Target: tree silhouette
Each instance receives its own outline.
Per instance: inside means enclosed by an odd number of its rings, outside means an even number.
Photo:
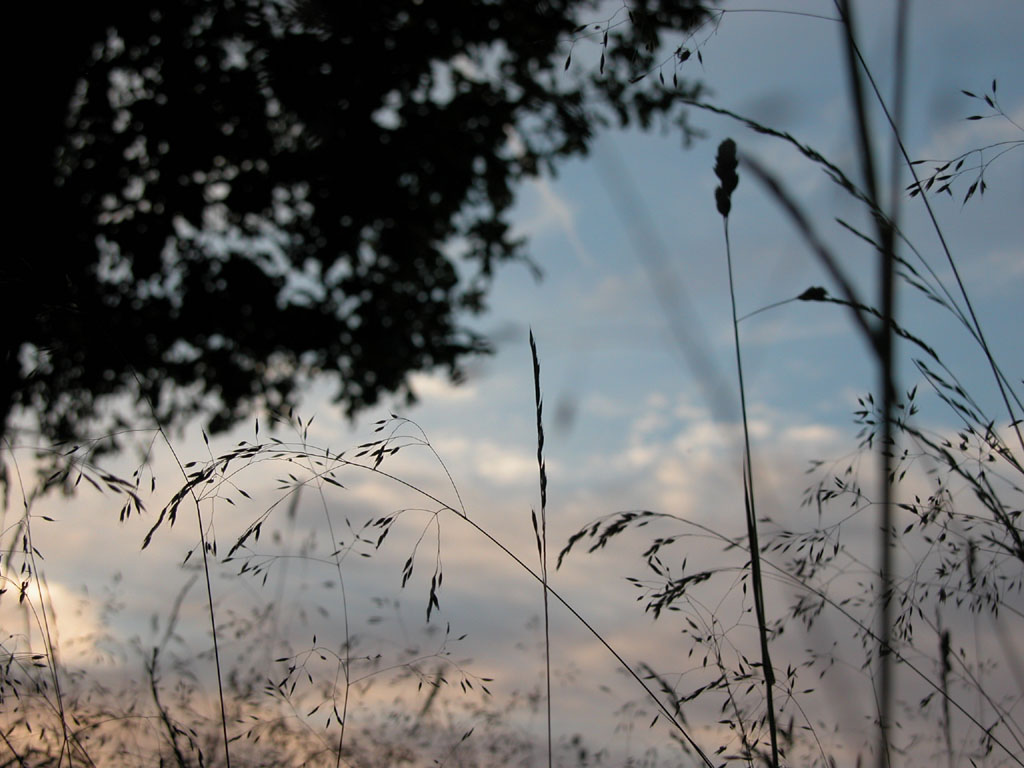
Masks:
[[[212,430],[224,429],[256,408],[285,408],[310,376],[332,373],[338,400],[351,415],[388,392],[411,396],[408,374],[443,366],[457,380],[465,357],[487,350],[486,340],[463,325],[465,316],[482,310],[495,267],[506,261],[530,261],[506,220],[517,181],[554,169],[557,160],[586,152],[600,126],[675,124],[692,137],[677,97],[696,94],[699,85],[667,89],[655,78],[635,79],[659,64],[664,35],[693,29],[706,13],[692,2],[641,0],[601,21],[595,0],[469,0],[332,3],[273,0],[179,0],[88,4],[15,3],[8,28],[16,31],[8,72],[22,70],[10,96],[17,240],[1,267],[4,327],[0,435],[18,408],[31,413],[48,439],[69,440],[122,427],[152,404],[164,425],[204,413]],[[567,54],[585,39],[595,42],[591,65],[570,68]]]

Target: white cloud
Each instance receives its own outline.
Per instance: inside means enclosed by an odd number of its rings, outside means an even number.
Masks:
[[[475,399],[478,393],[475,387],[467,383],[454,384],[442,375],[418,372],[410,375],[410,384],[413,391],[420,399],[433,401],[450,402],[466,402]]]
[[[531,447],[512,447],[487,439],[477,439],[455,436],[446,436],[433,441],[434,447],[451,468],[459,467],[470,468],[476,477],[492,484],[503,486],[522,484],[534,487],[538,480],[538,467],[535,449]],[[549,472],[558,469],[558,462],[546,458],[546,464]]]
[[[483,441],[474,446],[472,461],[474,468],[478,475],[485,479],[500,485],[506,485],[520,483],[534,483],[537,477],[538,469],[536,456],[526,451],[509,448],[489,441]],[[548,462],[549,470],[552,464]]]
[[[604,499],[612,508],[639,503],[660,511],[692,517],[720,517],[718,509],[742,505],[740,463],[743,451],[743,427],[737,423],[721,423],[710,418],[707,410],[681,395],[670,401],[662,395],[651,395],[628,428],[622,445],[611,456],[585,462],[587,477],[602,485],[615,484],[615,498]],[[836,451],[843,439],[840,431],[826,424],[811,422],[793,423],[793,417],[762,406],[751,407],[750,430],[754,453],[755,475],[760,478],[759,487],[773,507],[792,503],[794,490],[793,477],[802,478],[808,460]]]
[[[821,424],[813,424],[788,427],[782,431],[782,442],[789,444],[816,446],[838,442],[842,437],[841,433],[833,427]]]
[[[21,602],[18,590],[10,588],[0,599],[0,627],[4,628],[0,640],[8,651],[43,653],[46,646],[46,625],[62,659],[69,661],[89,656],[105,631],[98,612],[98,606],[94,600],[58,582],[50,582],[43,586],[41,605],[34,578],[26,591],[25,600]],[[43,605],[46,613],[44,623]]]

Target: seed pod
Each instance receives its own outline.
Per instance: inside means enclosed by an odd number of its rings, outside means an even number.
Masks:
[[[738,184],[736,148],[735,142],[731,139],[725,139],[719,146],[714,170],[722,185],[716,188],[715,195],[718,212],[725,218],[729,215],[731,208],[731,195]]]

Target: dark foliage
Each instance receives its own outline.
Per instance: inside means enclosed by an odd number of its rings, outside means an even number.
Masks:
[[[530,262],[506,221],[516,182],[553,168],[558,159],[585,153],[600,125],[679,125],[690,138],[677,96],[696,95],[697,87],[671,89],[644,75],[661,63],[663,35],[694,28],[706,12],[682,0],[642,0],[601,21],[595,0],[320,3],[273,0],[134,2],[17,4],[9,11],[11,88],[6,112],[12,136],[15,241],[0,265],[3,335],[0,435],[18,408],[32,413],[46,438],[68,440],[129,424],[131,408],[114,417],[104,403],[122,395],[144,413],[152,402],[164,424],[202,412],[219,431],[256,409],[291,405],[301,383],[316,373],[333,374],[337,399],[351,415],[388,392],[411,396],[408,374],[443,366],[457,380],[466,356],[487,350],[486,340],[465,327],[465,317],[481,310],[496,265],[514,259]],[[568,67],[568,52],[579,51],[580,66]]]

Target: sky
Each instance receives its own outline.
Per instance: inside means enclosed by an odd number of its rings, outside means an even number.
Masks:
[[[363,654],[379,648],[385,663],[412,646],[427,654],[450,626],[450,658],[489,682],[494,706],[525,702],[505,719],[530,739],[542,738],[544,718],[525,703],[544,679],[540,585],[475,529],[481,527],[533,569],[538,564],[530,511],[539,510],[536,423],[529,331],[537,339],[544,399],[548,542],[551,561],[573,533],[604,514],[649,509],[678,517],[625,533],[592,555],[577,547],[549,582],[631,664],[647,663],[686,693],[706,681],[686,633],[686,616],[728,630],[736,652],[757,651],[737,578],[743,557],[694,525],[732,536],[742,535],[741,432],[722,220],[714,208],[715,148],[727,137],[785,181],[862,295],[873,299],[875,268],[870,249],[834,221],[869,229],[863,208],[789,145],[723,116],[694,110],[692,120],[707,136],[684,149],[678,135],[611,132],[600,135],[590,156],[561,165],[559,175],[523,184],[513,218],[544,278],[514,264],[499,271],[484,315],[467,321],[494,340],[495,354],[471,363],[466,382],[454,387],[441,375],[416,375],[417,406],[388,405],[348,423],[329,399],[329,385],[315,385],[298,413],[304,424],[272,435],[337,452],[397,431],[407,447],[380,468],[466,514],[472,526],[408,486],[364,471],[338,472],[345,489],[303,489],[293,513],[277,479],[304,475],[304,462],[260,462],[232,479],[252,497],[217,502],[214,527],[220,558],[251,521],[269,509],[258,551],[309,554],[274,561],[268,581],[232,578],[240,562],[216,566],[213,590],[221,621],[242,628],[268,599],[274,601],[270,646],[252,650],[225,626],[223,652],[273,669],[281,648],[340,647],[345,625],[337,573],[324,562],[335,540],[354,541],[346,526],[404,510],[380,547],[356,543],[343,568],[349,629]],[[176,595],[188,584],[169,648],[184,657],[209,649],[204,588],[180,562],[197,541],[194,509],[157,532],[145,552],[139,547],[162,505],[179,486],[172,457],[155,439],[151,463],[158,490],[145,498],[149,511],[117,523],[118,502],[87,490],[74,498],[41,498],[32,530],[57,616],[65,662],[105,675],[142,668],[143,652],[163,638]],[[817,512],[801,505],[810,459],[841,459],[857,453],[856,399],[878,389],[872,360],[847,311],[829,304],[794,302],[754,315],[739,324],[759,513],[795,530],[815,525]],[[698,31],[688,44],[702,52],[683,65],[710,88],[709,102],[796,136],[859,179],[837,24],[831,2],[727,3],[717,26]],[[912,158],[943,160],[998,142],[1020,141],[1024,112],[1020,34],[1024,27],[1024,5],[1012,0],[934,1],[911,4],[904,141]],[[1024,295],[1024,154],[1018,144],[985,170],[986,194],[962,203],[973,175],[956,180],[952,195],[929,198],[996,356],[1019,387],[1024,373],[1019,296]],[[565,609],[551,604],[554,730],[558,739],[581,733],[589,743],[640,758],[656,747],[661,764],[680,765],[663,724],[648,728],[655,709],[604,648]],[[820,285],[839,292],[771,195],[742,166],[728,226],[738,314],[744,315]],[[807,670],[795,708],[839,757],[869,754],[872,688],[849,625],[828,614],[809,635],[794,620],[773,644],[777,669],[837,649],[828,677]],[[898,298],[901,323],[927,340],[1004,429],[1007,420],[979,349],[947,312],[902,284]],[[653,620],[630,578],[652,578],[642,555],[654,536],[683,535],[663,556],[674,572],[722,569],[680,612]],[[972,653],[995,659],[995,667],[974,671],[999,695],[1021,695],[999,632],[1022,637],[1019,591],[998,626],[953,611],[944,619]],[[893,9],[881,1],[858,3],[862,50],[884,94],[891,92]],[[899,735],[910,763],[930,761],[938,731],[917,713],[918,684],[902,676],[897,699],[909,724]],[[947,285],[952,277],[919,199],[903,198],[903,231]],[[173,441],[181,460],[201,460],[268,436],[265,419],[258,439],[252,423],[205,446],[197,423]],[[920,384],[921,425],[951,435],[957,420],[927,389],[902,344],[898,373],[902,391]],[[694,704],[686,713],[695,739],[710,753],[725,739],[717,710]],[[871,565],[875,557],[871,522],[862,514],[850,520],[842,541]],[[429,628],[423,621],[437,551],[445,576]],[[961,92],[991,93],[993,79],[1005,118],[965,119],[992,110]],[[773,579],[768,612],[781,615],[798,594]],[[384,706],[396,690],[382,683],[360,694],[362,707]],[[572,66],[596,66],[599,49],[578,44]],[[453,729],[480,724],[452,698]],[[4,635],[21,621],[6,598],[0,606]],[[848,569],[833,585],[841,592],[867,576]],[[913,474],[901,493],[927,493],[927,478]],[[923,625],[916,639],[930,654],[938,640]],[[374,424],[392,411],[404,419],[374,434]],[[415,549],[413,576],[402,589],[402,566]],[[899,572],[908,574],[915,551],[900,549]],[[992,714],[968,691],[963,699],[986,719]],[[113,469],[130,473],[140,460],[128,455]],[[865,456],[861,473],[867,488],[874,470]],[[1010,764],[996,749],[983,765]]]

